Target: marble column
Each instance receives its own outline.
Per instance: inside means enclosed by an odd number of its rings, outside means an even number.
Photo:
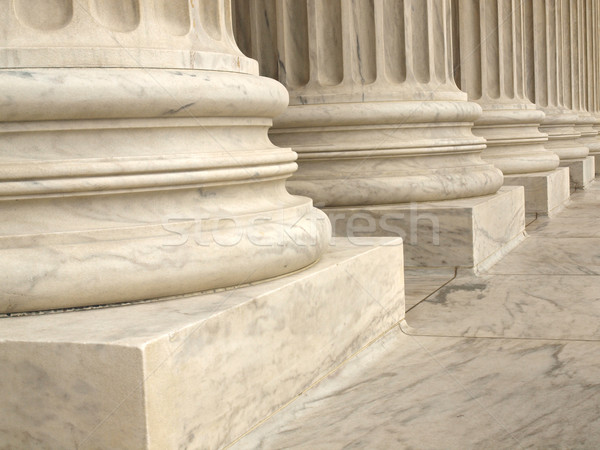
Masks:
[[[526,97],[526,86],[525,61],[526,57],[524,17],[521,0],[459,0],[453,12],[458,25],[454,30],[458,43],[455,47],[455,75],[460,88],[467,92],[470,100],[479,103],[484,113],[475,122],[474,133],[486,139],[487,147],[482,157],[503,171],[505,185],[522,185],[525,189],[526,212],[548,214],[560,207],[569,198],[569,184],[568,169],[556,170],[560,159],[553,152],[545,148],[549,137],[538,130],[545,115]]]
[[[561,0],[533,0],[531,7],[524,8],[527,25],[534,31],[529,37],[529,44],[533,49],[533,56],[528,67],[533,74],[532,87],[528,90],[530,97],[546,114],[540,129],[549,135],[547,147],[559,156],[561,166],[569,168],[572,187],[585,187],[589,182],[589,172],[594,160],[588,157],[589,149],[580,142],[581,133],[575,126],[581,126],[580,117],[572,107],[572,78],[573,66],[572,56],[571,19],[570,2]]]
[[[333,239],[329,219],[306,198],[288,194],[284,182],[297,168],[295,152],[272,144],[267,135],[273,117],[286,109],[289,94],[278,81],[258,76],[258,63],[243,55],[234,42],[230,0],[0,0],[0,319],[0,448],[172,449],[185,448],[225,448],[404,318],[403,246],[400,238]]]
[[[592,164],[588,164],[587,179],[581,187],[584,187],[595,178],[595,168],[590,166],[595,166],[595,159],[592,153],[599,151],[600,141],[598,137],[598,131],[594,127],[598,119],[587,110],[587,89],[588,79],[587,75],[588,55],[588,47],[586,39],[586,9],[585,0],[574,0],[569,3],[571,52],[572,56],[571,73],[571,99],[572,109],[578,116],[575,128],[581,135],[578,141],[589,149],[590,154],[589,159]]]
[[[489,203],[513,195],[506,216],[512,219],[519,214],[519,192],[496,194],[503,182],[501,171],[480,158],[486,141],[471,132],[472,124],[481,114],[481,108],[458,89],[454,81],[451,54],[451,0],[353,0],[236,0],[235,5],[237,39],[243,51],[259,61],[262,74],[277,79],[287,87],[290,94],[290,106],[274,123],[270,136],[276,145],[292,147],[298,154],[299,171],[286,183],[292,192],[309,196],[331,216],[336,234],[351,233],[348,215],[359,214],[382,221],[385,214],[408,215],[410,202],[418,202],[418,208],[436,208],[442,231],[459,241],[457,226],[442,218],[442,210],[450,217],[480,201],[464,199],[485,197]],[[470,255],[459,261],[444,253],[454,251],[443,246],[429,249],[422,237],[417,246],[412,238],[405,248],[408,265],[477,265],[478,257],[473,256],[473,241],[464,244],[460,251]],[[418,232],[416,225],[399,219],[398,224],[408,236]],[[505,244],[496,242],[487,251],[486,258]],[[367,220],[375,234],[384,230]]]
[[[600,132],[600,88],[598,83],[600,83],[599,68],[600,61],[599,44],[599,33],[600,25],[599,4],[597,0],[585,0],[585,7],[584,11],[585,23],[586,59],[587,78],[586,83],[586,109],[594,118],[594,122],[593,127],[595,131]],[[596,140],[586,144],[590,151],[590,156],[593,156],[595,160],[595,175],[600,174],[600,139],[596,138]]]
[[[287,93],[279,83],[259,76],[256,62],[242,55],[234,42],[229,1],[147,0],[78,1],[66,0],[47,1],[1,0],[0,97],[0,214],[4,219],[0,225],[0,313],[74,307],[159,298],[253,282],[295,271],[315,262],[324,250],[331,229],[326,217],[306,198],[289,195],[284,182],[294,172],[296,155],[288,148],[275,147],[266,136],[274,116],[286,109]]]

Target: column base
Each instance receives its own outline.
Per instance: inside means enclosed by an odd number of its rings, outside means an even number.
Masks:
[[[581,189],[586,189],[591,182],[595,179],[595,156],[587,156],[589,157],[573,160],[561,160],[560,165],[562,167],[568,167],[570,172],[570,182],[572,188]]]
[[[525,218],[524,197],[524,190],[522,186],[505,186],[493,195],[456,200],[404,204],[355,207],[325,208],[324,212],[330,217],[335,236],[349,236],[350,241],[365,235],[384,236],[399,236],[404,238],[405,266],[418,267],[459,267],[470,268],[476,271],[484,270],[492,265],[524,239]]]
[[[0,385],[11,387],[0,392],[0,441],[9,447],[158,449],[171,448],[222,448],[282,406],[404,317],[404,291],[402,241],[396,238],[365,238],[351,243],[344,239],[334,239],[330,250],[312,267],[304,271],[257,285],[168,301],[142,303],[60,313],[0,318]]]
[[[562,209],[570,197],[570,192],[569,169],[566,167],[561,167],[552,171],[528,174],[514,175],[505,175],[504,182],[504,186],[524,186],[525,208],[526,214],[538,214],[552,216]]]
[[[600,154],[595,154],[593,155],[589,155],[594,157],[595,173],[595,175],[600,175]]]

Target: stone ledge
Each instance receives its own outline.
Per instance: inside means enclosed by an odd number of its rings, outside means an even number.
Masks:
[[[570,177],[571,187],[578,189],[586,189],[591,182],[595,179],[595,160],[594,156],[589,156],[585,158],[574,160],[561,160],[560,165],[562,167],[568,167],[570,172]]]
[[[358,240],[333,239],[331,248],[320,261],[307,270],[252,286],[166,301],[61,313],[0,318],[0,385],[11,387],[0,394],[3,413],[0,417],[0,441],[17,449],[38,444],[50,448],[216,448],[228,444],[285,404],[404,317],[404,291],[402,241],[397,238],[367,238]]]
[[[489,266],[524,238],[525,221],[524,206],[524,190],[522,186],[506,186],[493,195],[446,201],[354,207],[324,208],[324,212],[329,216],[336,236],[401,236],[404,240],[405,262],[406,267],[460,267],[478,270]]]
[[[504,186],[523,186],[525,194],[525,209],[527,214],[539,214],[551,216],[557,213],[568,202],[570,194],[569,183],[569,169],[566,167],[561,167],[552,171],[537,173],[517,175],[505,175],[504,182]]]

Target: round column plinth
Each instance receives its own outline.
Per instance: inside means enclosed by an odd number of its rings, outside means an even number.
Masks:
[[[160,298],[249,283],[289,273],[314,263],[324,250],[330,234],[330,221],[305,198],[293,196],[285,190],[285,181],[296,168],[296,155],[289,149],[276,148],[266,136],[274,115],[286,109],[287,91],[276,81],[248,74],[198,70],[140,69],[54,69],[0,70],[0,128],[3,150],[0,157],[0,215],[11,219],[0,223],[0,313],[79,307]]]
[[[559,159],[557,155],[546,148],[548,140],[547,135],[539,131],[539,124],[544,120],[544,113],[531,105],[523,104],[516,105],[497,103],[498,104],[483,105],[483,114],[475,123],[473,130],[474,134],[485,138],[487,146],[482,155],[483,159],[493,164],[506,175],[551,171],[557,168],[559,164]]]
[[[579,117],[571,111],[550,109],[545,111],[546,115],[539,130],[548,134],[548,141],[547,148],[557,154],[561,161],[579,159],[587,157],[589,153],[589,149],[578,142],[581,137],[581,133],[574,128]]]
[[[310,196],[317,206],[340,206],[446,200],[485,195],[495,193],[503,183],[503,177],[499,170],[481,160],[481,152],[485,147],[485,140],[471,133],[472,122],[482,112],[478,105],[463,101],[402,101],[360,103],[334,103],[290,106],[283,115],[276,119],[274,128],[269,133],[274,144],[291,146],[299,154],[299,169],[286,184],[292,193]]]
[[[577,141],[588,148],[590,154],[597,154],[600,150],[600,140],[598,134],[598,130],[593,127],[597,121],[596,117],[589,113],[580,113],[576,122],[575,129],[579,132],[581,136]]]

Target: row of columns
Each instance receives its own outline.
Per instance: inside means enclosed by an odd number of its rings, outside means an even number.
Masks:
[[[51,1],[0,0],[1,39],[0,58],[0,209],[7,220],[0,225],[1,313],[149,299],[241,284],[286,274],[312,264],[324,251],[331,228],[327,217],[310,203],[323,208],[418,204],[498,197],[502,185],[526,184],[521,176],[553,176],[563,164],[579,175],[572,182],[582,188],[587,182],[580,166],[600,153],[598,0],[189,0]]]
[[[597,68],[597,2],[593,0],[491,0],[338,2],[257,0],[249,2],[236,0],[234,11],[245,20],[236,20],[236,34],[241,50],[259,61],[262,73],[283,83],[290,93],[290,108],[276,121],[270,137],[277,143],[290,146],[299,153],[300,168],[287,185],[291,190],[316,198],[319,205],[340,205],[438,200],[492,194],[503,184],[488,163],[501,170],[511,185],[510,177],[555,170],[560,164],[583,160],[600,145],[594,108],[598,94],[593,78]],[[475,121],[472,134],[484,138],[487,146],[482,155],[474,139],[466,140],[460,125]],[[482,110],[481,115],[458,93],[454,81]],[[455,117],[446,116],[448,101],[462,110]],[[440,158],[439,142],[450,143],[453,147]],[[373,122],[383,128],[380,136],[370,131]],[[338,136],[331,132],[331,127],[345,127]],[[461,183],[443,183],[454,176],[461,178]],[[435,108],[434,119],[426,114],[427,106]],[[575,181],[576,187],[583,187],[583,181]]]
[[[467,95],[458,89],[454,80],[451,53],[452,14],[450,0],[360,1],[319,1],[235,0],[235,13],[246,20],[236,20],[236,35],[243,52],[259,61],[262,74],[276,79],[286,86],[290,94],[290,106],[275,122],[269,136],[278,145],[291,147],[299,154],[299,170],[287,184],[292,192],[312,197],[318,206],[352,206],[447,200],[492,194],[502,185],[502,173],[491,164],[481,159],[486,140],[471,133],[472,122],[481,115],[480,107],[467,101]]]

